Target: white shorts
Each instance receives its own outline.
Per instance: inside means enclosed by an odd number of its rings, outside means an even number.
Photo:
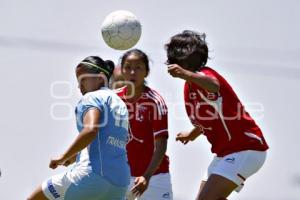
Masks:
[[[149,185],[147,189],[143,194],[141,197],[135,197],[130,191],[131,189],[134,185],[134,181],[136,177],[132,177],[128,188],[127,195],[127,200],[173,200],[173,195],[172,191],[171,178],[169,173],[160,173],[162,174],[153,175],[150,180]]]
[[[223,157],[214,157],[208,168],[206,175],[204,177],[203,181],[207,181],[207,180],[211,174],[216,174],[224,177],[232,181],[239,186],[234,191],[239,192],[242,188],[246,179],[255,173],[261,168],[264,163],[266,159],[266,151],[261,151],[247,150],[230,154]]]
[[[125,200],[126,190],[127,192],[127,187],[119,187],[113,185],[100,175],[92,173],[88,173],[84,170],[73,169],[64,173],[54,176],[47,180],[42,183],[42,190],[45,196],[50,200],[80,200],[84,199],[89,200]]]

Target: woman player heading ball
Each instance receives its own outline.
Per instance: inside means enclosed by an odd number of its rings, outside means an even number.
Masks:
[[[208,168],[206,178],[202,181],[198,195],[196,200],[222,200],[229,196],[233,190],[239,191],[247,179],[261,168],[266,158],[266,152],[268,146],[260,129],[245,109],[236,94],[226,80],[217,72],[209,67],[205,66],[208,58],[208,48],[205,39],[205,34],[200,34],[193,31],[186,30],[181,33],[174,35],[165,46],[167,53],[168,72],[173,77],[182,79],[186,81],[184,87],[184,97],[186,110],[190,120],[194,126],[193,130],[186,132],[182,132],[178,134],[176,140],[180,141],[185,144],[201,135],[205,135],[212,146],[211,151],[216,154]]]

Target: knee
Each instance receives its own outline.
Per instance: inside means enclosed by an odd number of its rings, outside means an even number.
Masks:
[[[223,195],[219,195],[215,193],[205,193],[203,192],[199,194],[196,200],[226,200],[226,198],[220,197]]]
[[[220,198],[216,199],[212,198],[200,197],[199,197],[195,200],[228,200],[225,198]]]
[[[37,198],[36,199],[34,194],[31,194],[30,196],[25,199],[28,200],[36,200]]]

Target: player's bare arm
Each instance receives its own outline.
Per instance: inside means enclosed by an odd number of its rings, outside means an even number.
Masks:
[[[202,130],[200,127],[196,127],[191,130],[192,131],[186,132],[182,132],[178,133],[176,137],[176,141],[179,141],[183,143],[183,144],[187,144],[189,142],[194,140],[199,136],[201,135],[203,131]]]
[[[72,164],[76,161],[77,154],[75,155],[69,159],[65,161],[63,165],[66,167]]]
[[[193,71],[185,70],[184,68],[177,64],[170,64],[172,65],[168,65],[168,72],[169,72],[171,76],[180,78],[185,80],[189,82],[192,82],[204,89],[210,92],[215,93],[219,91],[220,87],[219,81],[217,79],[207,76],[197,73],[191,72]]]
[[[143,176],[135,178],[135,185],[131,190],[133,194],[137,196],[141,196],[147,188],[151,177],[157,169],[161,163],[166,152],[167,148],[167,138],[165,137],[158,137],[160,138],[156,138],[155,143],[155,151],[154,151],[152,159],[148,167]]]
[[[67,161],[73,157],[79,152],[89,145],[95,138],[98,132],[99,127],[98,125],[100,118],[100,111],[97,109],[90,109],[85,115],[83,120],[84,126],[83,130],[81,132],[77,137],[73,143],[65,153],[59,157],[50,161],[49,167],[53,169],[60,165],[64,165],[66,161]]]

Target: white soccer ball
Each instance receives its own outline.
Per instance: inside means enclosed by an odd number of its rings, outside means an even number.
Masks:
[[[119,10],[111,13],[107,16],[102,24],[102,36],[104,40],[108,46],[114,49],[120,50],[124,50],[128,49],[132,47],[139,41],[141,34],[141,24],[135,15],[128,11],[123,10]]]

